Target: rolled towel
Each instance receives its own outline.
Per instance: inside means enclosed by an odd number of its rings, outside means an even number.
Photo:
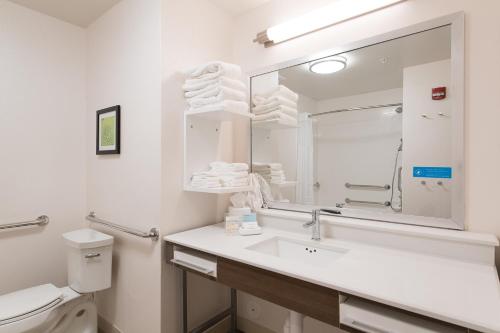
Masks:
[[[239,90],[243,91],[247,91],[247,87],[241,80],[235,79],[230,78],[225,76],[222,76],[217,78],[209,80],[191,79],[187,79],[182,87],[185,92],[193,92],[195,93],[208,87],[217,85]]]
[[[254,107],[253,109],[253,113],[259,115],[263,115],[272,112],[280,112],[288,115],[294,118],[298,118],[298,111],[296,108],[292,108],[284,105],[281,105],[268,109],[264,111],[256,112]]]
[[[246,101],[247,97],[245,93],[234,89],[222,87],[217,87],[201,95],[191,98],[187,100],[188,104],[192,107],[200,107],[209,104],[213,104],[227,100],[242,101]]]
[[[221,61],[212,61],[214,62],[209,62],[200,66],[191,73],[191,78],[196,78],[210,80],[222,76],[239,79],[242,77],[242,71],[240,66],[233,64],[226,63]]]
[[[249,108],[248,103],[239,101],[225,100],[220,102],[212,104],[205,105],[200,107],[193,107],[189,108],[189,112],[200,112],[221,111],[230,111],[244,113],[249,112]]]

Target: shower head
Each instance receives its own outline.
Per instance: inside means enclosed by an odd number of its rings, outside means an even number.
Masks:
[[[400,114],[404,111],[403,110],[402,106],[398,106],[395,110],[396,113]]]

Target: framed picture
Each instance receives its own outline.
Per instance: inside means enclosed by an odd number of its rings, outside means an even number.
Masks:
[[[116,154],[120,154],[120,106],[117,105],[112,107],[107,108],[97,111],[96,118],[96,155]]]

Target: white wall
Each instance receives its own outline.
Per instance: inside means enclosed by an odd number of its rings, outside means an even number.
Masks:
[[[469,230],[493,233],[500,237],[500,224],[496,207],[497,196],[493,195],[492,189],[500,188],[500,176],[497,171],[500,167],[500,156],[491,152],[498,148],[500,115],[493,106],[500,105],[500,95],[497,91],[500,84],[500,64],[497,60],[500,49],[500,20],[496,17],[500,7],[500,2],[493,0],[483,0],[480,5],[475,1],[461,0],[411,0],[390,8],[350,21],[268,48],[252,42],[256,34],[271,26],[331,3],[331,0],[273,0],[265,5],[248,12],[238,17],[234,33],[234,49],[235,61],[243,66],[245,70],[251,71],[285,61],[323,51],[337,45],[343,45],[396,29],[459,11],[464,11],[466,15],[466,52],[465,56],[466,86],[466,116],[465,127],[466,145],[466,225]],[[248,149],[242,141],[240,155]],[[500,251],[497,251],[497,266],[500,265]],[[261,317],[253,320],[259,322]],[[241,127],[240,134],[245,129]]]
[[[402,119],[405,115],[394,112],[395,106],[386,108],[329,114],[315,117],[315,153],[316,181],[320,182],[320,187],[316,194],[316,204],[324,206],[333,206],[337,203],[344,203],[345,198],[381,202],[390,201],[391,191],[371,191],[345,188],[345,183],[358,184],[381,185],[389,184],[391,187],[396,152],[402,136]],[[318,112],[362,106],[402,103],[402,89],[391,89],[376,92],[318,101]],[[362,205],[363,209],[391,210],[386,207],[370,206]]]
[[[227,198],[211,194],[183,192],[183,118],[186,105],[181,87],[185,78],[184,72],[205,62],[213,60],[232,61],[231,39],[234,28],[232,19],[229,14],[220,9],[207,0],[162,0],[162,46],[163,50],[162,85],[162,147],[163,155],[162,174],[162,233],[167,234],[211,224],[220,220],[226,207]],[[189,327],[193,328],[227,306],[228,291],[220,285],[190,275],[189,282],[190,303],[189,314]],[[163,286],[162,332],[181,332],[180,274],[178,269],[164,263],[162,280]],[[229,138],[219,147],[221,156],[232,160],[233,141]],[[231,134],[232,128],[225,125],[220,135]],[[248,162],[248,154],[243,154],[241,161]],[[248,121],[241,126],[248,126]]]
[[[5,1],[0,0],[0,150],[1,154],[0,175],[0,224],[33,219],[45,213],[51,219],[47,227],[4,231],[0,233],[0,294],[45,283],[53,283],[58,286],[66,286],[66,249],[60,234],[83,226],[85,206],[85,33],[82,29]]]
[[[403,91],[404,108],[403,127],[403,141],[404,145],[402,182],[403,190],[403,214],[420,215],[447,218],[451,218],[451,193],[454,179],[413,178],[413,166],[423,166],[452,167],[452,135],[451,120],[454,116],[451,111],[451,100],[453,93],[450,94],[450,85],[451,65],[450,60],[447,60],[404,68]],[[443,100],[432,100],[431,95],[432,88],[441,86],[448,87],[448,97]],[[429,118],[422,118],[422,114],[426,114]],[[441,181],[444,185],[438,185],[437,181]],[[422,179],[426,181],[425,185],[421,184]],[[438,113],[442,113],[447,116],[439,116]]]
[[[87,210],[95,210],[98,216],[117,223],[143,230],[160,225],[161,213],[161,48],[161,0],[123,0],[106,13],[88,28],[87,119]],[[100,315],[124,333],[141,332],[160,332],[161,312],[161,242],[153,242],[96,226],[95,227],[115,236],[112,289],[98,293],[98,306]],[[121,136],[121,155],[95,156],[95,121],[96,111],[117,104],[121,105]]]

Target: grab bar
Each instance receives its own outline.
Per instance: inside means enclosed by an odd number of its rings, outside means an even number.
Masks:
[[[156,228],[151,228],[149,232],[145,232],[132,228],[119,225],[99,218],[97,218],[95,212],[90,212],[86,218],[88,220],[92,222],[101,224],[108,227],[130,234],[140,237],[145,238],[149,238],[156,241],[159,239],[159,230]]]
[[[381,190],[390,190],[391,186],[389,184],[381,185],[369,185],[357,184],[345,183],[345,187],[347,188],[354,189],[362,189]]]
[[[348,204],[352,203],[355,204],[363,204],[376,205],[389,206],[391,205],[390,201],[380,202],[371,201],[353,200],[346,198],[345,201]]]
[[[0,225],[0,230],[4,229],[8,229],[21,227],[34,226],[44,226],[48,224],[49,222],[49,217],[45,215],[41,215],[34,220],[29,221],[6,224],[4,224]]]

